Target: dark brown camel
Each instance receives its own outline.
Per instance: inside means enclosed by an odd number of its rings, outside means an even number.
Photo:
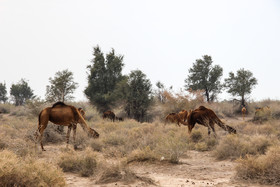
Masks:
[[[176,123],[180,128],[180,123],[184,125],[188,125],[187,123],[182,120],[181,119],[177,113],[172,113],[168,114],[165,118],[165,126],[167,122]]]
[[[79,123],[82,127],[84,131],[86,131],[89,137],[98,138],[99,134],[93,129],[88,126],[84,118],[85,113],[84,112],[81,108],[77,109],[76,107],[69,105],[67,105],[62,102],[56,102],[52,107],[48,107],[42,110],[39,116],[38,130],[39,132],[39,139],[41,146],[42,150],[45,151],[43,147],[42,141],[43,133],[46,127],[47,127],[48,121],[50,121],[55,124],[58,125],[68,126],[67,137],[67,145],[69,142],[69,138],[72,127],[73,129],[74,148],[77,148],[75,142],[76,136],[76,132],[77,124]]]
[[[236,134],[236,130],[233,128],[229,126],[224,124],[216,115],[212,110],[207,108],[203,106],[200,106],[200,107],[194,110],[189,112],[188,119],[187,119],[189,131],[190,134],[196,123],[197,123],[202,125],[208,127],[208,135],[210,135],[212,129],[213,132],[215,137],[216,137],[216,135],[214,125],[215,123],[226,131],[230,133],[232,133]]]
[[[104,112],[102,118],[103,116],[103,119],[107,118],[112,120],[114,122],[115,121],[115,117],[116,117],[114,113],[115,112],[110,111],[106,111]]]

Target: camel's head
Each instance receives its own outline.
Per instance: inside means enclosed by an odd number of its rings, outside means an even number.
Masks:
[[[90,127],[89,136],[93,138],[98,138],[99,137],[99,133],[93,129],[91,128]]]

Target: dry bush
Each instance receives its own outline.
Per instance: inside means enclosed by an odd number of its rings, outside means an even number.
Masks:
[[[151,161],[155,161],[160,159],[152,149],[148,146],[146,147],[141,149],[139,148],[132,151],[127,157],[127,163],[136,162],[142,162]]]
[[[248,156],[245,158],[237,160],[239,164],[238,164],[236,168],[236,174],[237,178],[248,181],[248,180],[259,183],[264,184],[280,185],[280,150],[279,145],[277,146],[271,147],[265,155],[255,156]]]
[[[97,167],[96,155],[92,152],[93,151],[88,150],[78,153],[72,150],[70,150],[66,152],[61,154],[60,157],[58,164],[65,172],[71,172],[80,174],[82,176],[87,177],[93,175]]]
[[[0,102],[0,113],[7,114],[14,110],[14,109],[17,107],[13,105],[8,103],[4,104],[1,104]]]
[[[244,157],[248,154],[255,155],[259,154],[263,154],[266,150],[271,144],[267,137],[262,135],[256,135],[248,137],[249,136],[239,135],[227,135],[221,139],[219,143],[214,151],[214,155],[217,159],[221,160],[228,159],[235,159],[240,157]]]
[[[30,116],[30,112],[31,113],[29,109],[27,107],[23,106],[18,106],[14,108],[10,113],[11,116],[22,117]]]
[[[35,143],[26,136],[29,131],[30,133],[30,126],[29,124],[25,125],[21,125],[26,123],[25,119],[24,121],[23,119],[21,124],[20,119],[13,119],[13,120],[5,122],[5,124],[0,125],[0,149],[7,149],[12,151],[16,154],[20,156],[25,156],[33,153],[33,150],[35,146]]]
[[[176,134],[172,135],[172,131],[169,135],[161,138],[156,148],[155,149],[161,156],[161,160],[163,160],[163,159],[168,161],[171,163],[179,163],[179,161],[180,157],[184,155],[187,152],[188,148],[188,140],[186,136],[182,137],[178,136],[180,134]]]
[[[133,183],[136,181],[140,181],[139,180],[145,183],[145,185],[149,186],[151,185],[155,185],[155,183],[152,179],[138,176],[127,167],[126,166],[126,165],[115,164],[113,163],[109,164],[108,162],[100,162],[98,165],[98,170],[96,176],[95,175],[96,180],[96,184],[103,184],[110,183],[121,182],[125,184],[126,185]]]
[[[7,150],[5,150],[0,152],[0,186],[39,186],[66,186],[63,172],[51,164],[35,160],[35,158],[30,158],[22,159],[17,156],[13,153]]]
[[[50,123],[49,123],[47,127],[44,131],[43,136],[43,143],[47,143],[45,142],[52,143],[59,143],[64,142],[66,141],[65,134],[66,133],[62,134],[61,133],[58,129],[58,125],[57,125]]]
[[[193,130],[190,136],[191,141],[192,141],[196,143],[200,141],[202,139],[202,135],[201,131],[195,130]]]
[[[207,130],[206,131],[207,128],[201,126],[197,126],[192,132],[189,136],[189,142],[188,140],[189,145],[189,149],[193,150],[202,151],[206,151],[213,150],[217,144],[218,143],[218,139],[211,135],[212,136],[209,136]]]
[[[121,123],[113,123],[107,122],[101,127],[100,125],[98,131],[102,134],[107,134],[104,136],[100,136],[99,141],[97,144],[97,147],[102,147],[101,151],[103,152],[105,156],[112,157],[128,157],[129,162],[132,161],[159,160],[162,156],[167,157],[164,159],[170,161],[177,160],[180,156],[181,152],[187,151],[181,147],[185,147],[188,143],[186,133],[188,128],[184,127],[178,128],[174,126],[167,126],[165,127],[161,124],[157,122],[153,123],[140,123],[130,120],[128,120]],[[95,146],[94,142],[92,146]]]

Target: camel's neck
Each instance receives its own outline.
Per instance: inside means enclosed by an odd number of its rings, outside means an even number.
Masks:
[[[84,118],[80,113],[78,110],[79,120],[80,118],[79,122],[85,132],[86,131],[88,134],[90,132],[90,128],[86,122]]]

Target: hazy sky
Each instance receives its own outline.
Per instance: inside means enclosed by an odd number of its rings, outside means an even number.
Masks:
[[[280,99],[280,0],[153,0],[49,0],[0,0],[0,82],[5,82],[9,93],[11,84],[16,83],[22,78],[26,79],[36,95],[44,98],[46,90],[46,85],[49,85],[49,78],[54,76],[56,72],[68,69],[74,73],[74,81],[80,84],[74,95],[77,101],[86,100],[83,91],[87,85],[87,66],[91,64],[93,47],[99,45],[104,53],[108,53],[113,47],[117,54],[124,55],[124,65],[123,74],[127,74],[136,69],[143,71],[151,81],[154,86],[157,81],[164,83],[166,87],[173,86],[175,92],[184,87],[184,81],[187,77],[189,69],[196,60],[207,54],[211,56],[215,64],[220,65],[224,70],[223,79],[228,77],[230,71],[235,72],[241,68],[251,71],[258,81],[258,83],[250,98],[256,100],[268,99]],[[219,99],[231,99],[229,94],[220,94]]]

